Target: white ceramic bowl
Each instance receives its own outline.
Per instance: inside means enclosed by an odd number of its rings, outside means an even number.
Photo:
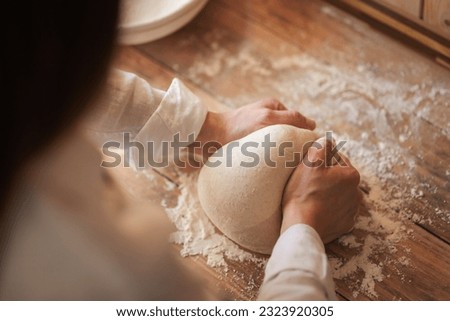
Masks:
[[[149,42],[166,36],[178,30],[192,20],[206,4],[208,0],[122,0],[121,19],[119,26],[119,43],[126,45],[134,45]]]

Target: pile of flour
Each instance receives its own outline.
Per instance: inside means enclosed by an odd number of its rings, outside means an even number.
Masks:
[[[163,204],[170,220],[175,224],[177,231],[171,234],[170,239],[173,243],[182,245],[181,256],[198,255],[204,255],[207,259],[207,264],[213,267],[220,267],[227,271],[227,265],[225,258],[232,260],[239,261],[249,260],[262,265],[265,261],[240,248],[234,243],[226,237],[219,233],[203,211],[200,204],[197,193],[197,187],[196,183],[199,171],[193,174],[187,175],[182,173],[179,177],[179,187],[180,193],[176,207],[169,207],[163,200]]]

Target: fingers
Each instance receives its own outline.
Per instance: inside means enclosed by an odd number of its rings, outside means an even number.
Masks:
[[[291,125],[297,127],[311,130],[315,129],[316,125],[315,121],[304,116],[300,113],[296,111],[288,110],[281,102],[274,98],[267,98],[255,103],[255,107],[269,109],[274,112],[270,112],[271,122],[273,124],[284,124]]]
[[[314,142],[310,148],[309,148],[305,159],[303,159],[302,163],[309,167],[326,167],[331,169],[343,179],[351,186],[353,186],[357,189],[360,182],[360,175],[356,168],[352,166],[349,160],[346,156],[333,151],[335,145],[333,141],[327,140],[324,136]]]
[[[263,107],[264,108],[266,108],[274,110],[287,110],[287,109],[280,101],[275,98],[266,98],[257,102],[256,104]]]
[[[327,166],[332,166],[331,160],[329,159],[331,152],[333,148],[333,142],[328,140],[324,136],[313,142],[312,147],[308,148],[307,159],[314,167]]]
[[[315,129],[316,125],[315,121],[304,116],[300,113],[295,111],[287,110],[280,110],[276,111],[273,111],[272,116],[274,122],[280,124],[285,124],[295,126],[295,127],[313,130]]]

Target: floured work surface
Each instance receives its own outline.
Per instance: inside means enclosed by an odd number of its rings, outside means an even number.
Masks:
[[[344,149],[360,172],[365,198],[355,230],[350,234],[326,246],[340,298],[351,300],[409,300],[450,299],[450,211],[449,207],[450,149],[450,73],[426,56],[374,29],[364,22],[324,2],[303,0],[275,1],[211,1],[200,15],[184,29],[167,38],[145,45],[120,49],[115,66],[138,73],[156,87],[167,88],[174,75],[180,78],[213,109],[232,108],[269,96],[277,97],[290,108],[298,110],[317,121],[319,134],[331,129],[337,141],[345,140]],[[172,237],[176,248],[185,258],[186,266],[203,272],[206,285],[213,291],[221,290],[230,299],[255,299],[263,276],[264,257],[252,255],[241,250],[218,234],[203,218],[195,194],[195,172],[189,174],[172,168],[157,174],[164,183],[161,192],[162,201],[178,230]],[[128,182],[132,187],[146,184]]]

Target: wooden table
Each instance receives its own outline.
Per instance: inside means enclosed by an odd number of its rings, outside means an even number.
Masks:
[[[326,2],[299,0],[272,0],[238,1],[212,0],[194,21],[173,35],[141,46],[119,48],[115,63],[117,67],[134,72],[146,79],[155,87],[167,88],[173,77],[178,77],[212,109],[233,108],[269,96],[277,97],[288,106],[316,119],[319,132],[333,131],[338,139],[347,141],[346,151],[362,173],[361,187],[366,196],[357,227],[351,235],[327,245],[327,250],[334,273],[338,298],[346,300],[450,300],[450,157],[450,73],[427,56],[409,45],[396,40]],[[255,299],[263,276],[263,269],[251,263],[229,262],[228,272],[208,267],[202,257],[183,258],[186,267],[202,271],[207,286],[214,292],[219,290],[229,298],[243,300]],[[176,182],[177,178],[162,177]]]

